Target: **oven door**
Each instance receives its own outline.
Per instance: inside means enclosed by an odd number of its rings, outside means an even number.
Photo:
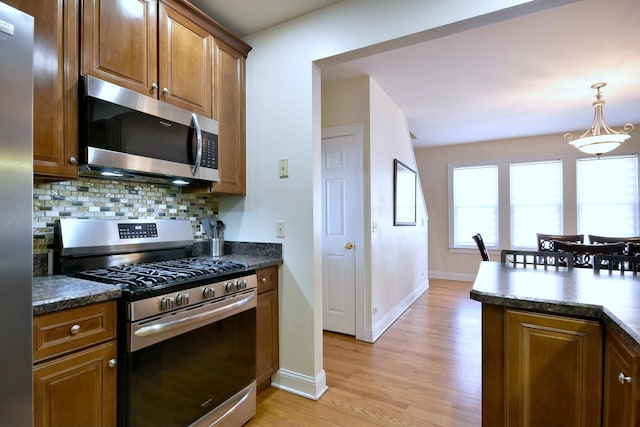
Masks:
[[[123,425],[137,426],[241,425],[255,415],[256,291],[252,290],[229,300],[217,301],[170,314],[150,321],[131,324],[128,348],[132,349],[125,355],[124,402]],[[141,339],[145,345],[138,344]]]

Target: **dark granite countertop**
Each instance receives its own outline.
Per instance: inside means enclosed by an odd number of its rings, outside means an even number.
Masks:
[[[636,351],[640,353],[640,277],[627,273],[623,275],[618,272],[610,273],[605,270],[597,273],[590,269],[576,268],[570,270],[565,268],[523,267],[514,267],[496,262],[482,262],[470,293],[471,298],[486,304],[500,305],[515,308],[570,316],[600,319]]]
[[[33,314],[36,315],[118,298],[122,295],[120,286],[107,284],[60,275],[34,277],[32,290],[33,296]],[[259,269],[282,264],[283,260],[280,254],[269,253],[258,255],[236,254],[229,254],[217,258],[247,264],[249,269]]]
[[[119,286],[107,284],[59,275],[54,276],[34,277],[32,289],[33,315],[37,315],[65,309],[118,298],[121,296],[121,290]]]

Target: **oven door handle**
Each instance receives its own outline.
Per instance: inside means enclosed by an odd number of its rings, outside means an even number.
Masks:
[[[200,313],[182,318],[154,325],[142,327],[134,332],[135,335],[141,337],[145,337],[154,335],[173,329],[186,326],[192,323],[200,322],[205,318],[223,314],[229,311],[235,310],[247,304],[256,298],[256,293],[252,293],[251,295],[240,300],[224,306]]]

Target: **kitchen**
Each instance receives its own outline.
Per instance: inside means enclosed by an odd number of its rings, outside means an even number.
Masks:
[[[307,231],[315,229],[311,206],[318,205],[307,185],[311,182],[311,169],[302,166],[313,162],[317,155],[317,149],[298,144],[287,145],[287,141],[310,140],[312,132],[311,114],[301,118],[300,127],[291,127],[291,117],[300,118],[300,110],[307,112],[312,77],[308,75],[308,69],[309,57],[285,58],[285,48],[277,55],[268,45],[257,49],[258,44],[248,41],[255,49],[249,56],[252,66],[248,68],[248,138],[247,169],[253,172],[247,176],[247,197],[234,196],[218,199],[218,210],[227,225],[227,237],[232,240],[272,241],[275,221],[285,219],[287,226],[287,236],[295,236],[295,248],[285,246],[284,253],[286,268],[283,272],[283,306],[291,309],[282,313],[282,319],[287,329],[283,331],[281,364],[287,368],[284,372],[303,374],[297,377],[291,374],[284,379],[300,381],[294,387],[315,397],[322,388],[322,373],[320,329],[313,314],[320,312],[321,303],[316,292],[320,274],[312,255],[316,237]],[[263,80],[274,79],[272,58],[277,58],[280,65],[289,64],[286,68],[296,75],[295,80],[286,74],[278,77],[283,83],[272,85],[273,89],[291,88],[291,92],[283,93],[264,92],[259,95],[251,90]],[[258,120],[265,112],[258,106],[272,103],[274,99],[281,99],[285,94],[288,100],[286,109],[274,115],[274,119],[263,123]],[[281,180],[264,165],[277,165],[279,158],[290,158],[292,180]],[[388,34],[372,37],[380,42],[380,37],[392,37],[426,28],[433,23],[421,23],[408,30],[400,30],[392,36]],[[354,41],[351,45],[339,48],[345,51],[356,47],[358,43],[365,45],[376,40]],[[326,47],[318,46],[318,53],[310,53],[313,57],[332,54],[337,51],[327,52]],[[289,194],[301,194],[294,201]],[[466,15],[458,10],[458,19]],[[312,40],[304,38],[305,43],[313,44]],[[278,136],[270,136],[275,129]],[[307,328],[311,328],[314,332],[309,334]],[[310,248],[306,252],[298,248]]]

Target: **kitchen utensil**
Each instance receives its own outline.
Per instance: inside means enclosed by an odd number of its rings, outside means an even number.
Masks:
[[[206,217],[208,218],[203,218],[201,219],[201,223],[203,227],[205,233],[208,238],[212,238],[211,219],[211,218]]]

